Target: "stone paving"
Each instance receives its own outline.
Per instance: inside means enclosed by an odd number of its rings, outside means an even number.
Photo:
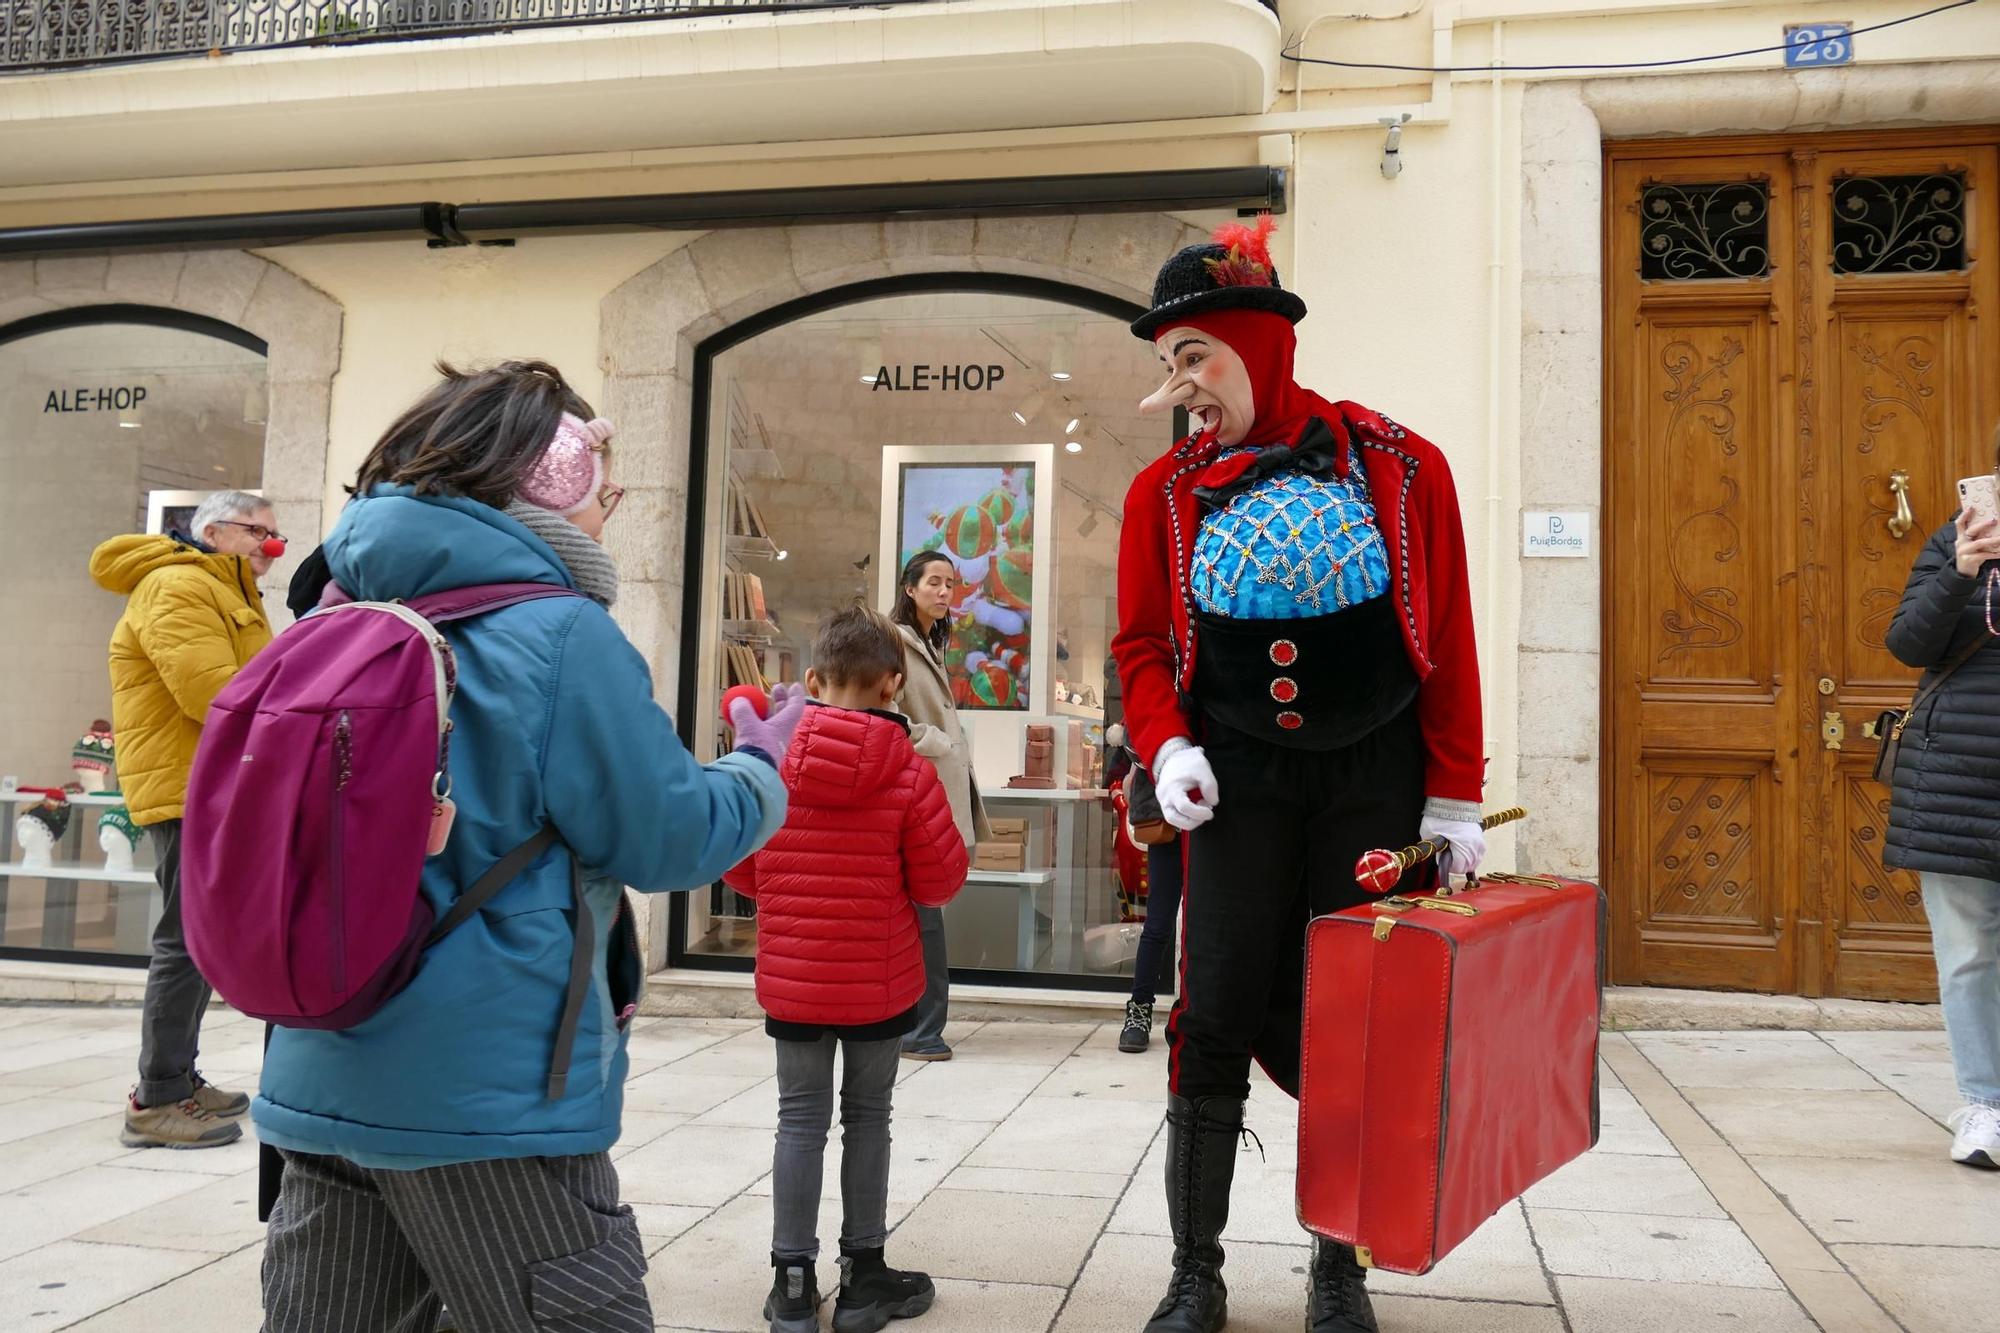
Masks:
[[[1846,1333],[2000,1333],[2000,1175],[1952,1166],[1942,1119],[1956,1104],[1942,1032],[1748,1032],[1607,1034],[1601,1146],[1500,1213],[1430,1276],[1373,1278],[1384,1333]],[[890,1260],[935,1274],[940,1298],[912,1333],[1137,1333],[1164,1279],[1170,1250],[1161,1191],[1164,1054],[1118,1055],[1112,1024],[954,1024],[955,1061],[905,1068],[897,1096]],[[198,1152],[126,1151],[117,1142],[120,1101],[132,1079],[139,1016],[134,1008],[0,1006],[0,1330],[255,1330],[258,1320],[254,1145]],[[624,1137],[614,1152],[650,1251],[652,1295],[660,1328],[762,1333],[758,1313],[768,1281],[769,1171],[775,1100],[769,1041],[750,1020],[643,1019],[634,1035]],[[1286,1098],[1260,1082],[1249,1115],[1265,1151],[1244,1150],[1228,1233],[1233,1331],[1264,1333],[1301,1327],[1306,1248],[1292,1212],[1294,1137]],[[260,1056],[260,1026],[219,1011],[206,1032],[204,1070],[222,1086],[252,1086]],[[828,1198],[821,1234],[837,1235],[838,1200]]]

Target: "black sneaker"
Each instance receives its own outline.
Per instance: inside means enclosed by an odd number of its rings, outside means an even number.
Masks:
[[[785,1259],[773,1254],[774,1282],[763,1309],[764,1318],[769,1321],[769,1333],[819,1333],[818,1310],[822,1298],[816,1284],[815,1265],[811,1260]]]
[[[876,1333],[892,1320],[918,1317],[930,1309],[935,1297],[934,1285],[928,1275],[918,1272],[906,1272],[886,1267],[881,1249],[849,1250],[843,1247],[840,1262],[842,1275],[833,1318],[834,1333]]]
[[[1125,1010],[1124,1025],[1118,1040],[1118,1049],[1125,1053],[1137,1053],[1145,1051],[1149,1045],[1154,1009],[1153,1003],[1142,1003],[1136,1000],[1128,1000]]]

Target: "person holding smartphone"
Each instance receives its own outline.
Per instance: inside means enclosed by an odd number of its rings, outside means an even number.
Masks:
[[[1994,436],[1995,473],[1960,482],[1961,511],[1930,538],[1916,560],[1886,642],[1898,660],[1926,672],[1896,760],[1884,863],[1919,873],[1937,961],[1942,1003],[1958,1086],[1966,1104],[1949,1118],[1954,1162],[2000,1170],[2000,628],[2000,505],[1995,504],[1996,476],[2000,476],[2000,430]]]

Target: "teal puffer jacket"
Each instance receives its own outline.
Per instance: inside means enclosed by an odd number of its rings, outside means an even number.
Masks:
[[[704,767],[687,752],[654,696],[647,666],[604,609],[581,597],[526,602],[447,628],[459,665],[452,764],[458,813],[449,844],[425,869],[422,886],[438,916],[494,862],[549,824],[562,841],[428,953],[411,984],[360,1025],[344,1031],[275,1030],[253,1112],[261,1140],[294,1151],[342,1156],[368,1167],[413,1168],[492,1158],[585,1154],[608,1149],[618,1137],[627,1059],[619,1015],[636,996],[640,960],[619,885],[651,892],[705,887],[769,839],[785,819],[786,793],[771,765],[733,754]],[[575,585],[554,551],[515,520],[490,507],[459,498],[417,498],[398,488],[380,488],[349,505],[324,549],[334,580],[359,600],[388,600],[502,581]],[[548,1099],[548,1076],[574,945],[571,856],[580,861],[600,943],[563,1096]]]

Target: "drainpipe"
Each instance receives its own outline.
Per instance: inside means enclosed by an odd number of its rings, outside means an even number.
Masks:
[[[1488,405],[1486,464],[1486,599],[1489,642],[1497,632],[1502,554],[1505,547],[1502,531],[1503,503],[1501,476],[1503,450],[1501,378],[1504,366],[1505,341],[1502,327],[1503,303],[1505,195],[1504,182],[1504,73],[1504,22],[1496,20],[1491,24],[1491,140],[1488,290],[1489,298]],[[1482,716],[1489,730],[1493,723],[1491,673],[1482,673]],[[1496,744],[1490,735],[1484,744],[1490,756]]]

